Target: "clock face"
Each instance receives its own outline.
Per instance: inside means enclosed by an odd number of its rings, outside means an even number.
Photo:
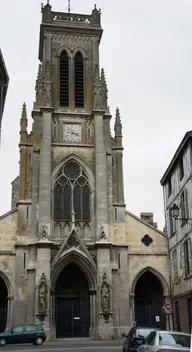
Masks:
[[[77,142],[81,141],[81,124],[64,124],[63,127],[63,137],[64,141],[73,141]]]

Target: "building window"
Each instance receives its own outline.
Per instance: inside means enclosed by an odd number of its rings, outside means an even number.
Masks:
[[[191,334],[192,322],[192,300],[190,297],[187,301],[188,310],[188,314],[189,326],[189,331]]]
[[[118,253],[118,268],[121,269],[121,255],[122,254]]]
[[[30,166],[32,163],[32,154],[30,152],[28,156],[28,162]]]
[[[172,188],[171,177],[168,181],[168,195],[169,197],[172,193]]]
[[[84,108],[84,61],[81,53],[80,52],[76,52],[78,53],[75,55],[75,94],[75,108]]]
[[[175,283],[178,279],[178,270],[177,255],[177,249],[174,249],[172,252],[172,260],[173,276],[174,281]]]
[[[191,238],[188,238],[184,243],[184,253],[185,269],[185,275],[187,276],[191,274],[192,274],[192,251]]]
[[[181,219],[181,224],[184,225],[187,221],[188,215],[189,217],[188,206],[188,197],[187,190],[185,190],[181,193],[180,200],[181,215],[182,221]]]
[[[117,210],[116,206],[114,210],[115,212],[115,221],[117,221]]]
[[[24,253],[23,260],[23,268],[26,269],[26,253]]]
[[[90,221],[90,189],[89,185],[88,180],[82,168],[76,162],[72,161],[64,165],[60,174],[55,184],[54,189],[54,220],[58,221],[67,220],[71,220],[72,216],[73,209],[75,213],[75,219],[81,221]]]
[[[69,60],[68,55],[65,50],[61,52],[60,59],[60,106],[67,107],[69,106]]]
[[[183,158],[182,156],[179,160],[179,174],[180,180],[182,180],[184,176],[184,167],[183,162]]]
[[[176,329],[177,331],[181,331],[180,316],[180,309],[179,302],[175,302],[175,315]]]
[[[170,236],[174,236],[174,235],[176,231],[176,221],[173,217],[172,211],[173,210],[169,209],[169,216],[170,230]]]

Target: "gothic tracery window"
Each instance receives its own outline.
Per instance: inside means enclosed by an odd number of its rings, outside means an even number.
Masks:
[[[71,220],[73,208],[75,213],[75,219],[79,221],[90,221],[90,189],[87,177],[82,167],[74,161],[70,161],[64,165],[58,177],[54,187],[54,220],[58,221],[67,220]]]

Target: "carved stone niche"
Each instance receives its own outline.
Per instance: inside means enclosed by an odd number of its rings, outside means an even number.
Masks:
[[[46,314],[47,316],[48,300],[48,287],[47,280],[44,273],[41,276],[38,288],[38,316],[41,321],[44,321]]]
[[[104,272],[101,287],[101,304],[102,314],[104,318],[105,322],[105,323],[109,323],[110,316],[112,315],[111,310],[111,290],[110,285],[107,279],[107,274],[105,273]]]

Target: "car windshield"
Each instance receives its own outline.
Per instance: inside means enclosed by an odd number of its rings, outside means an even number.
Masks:
[[[171,333],[160,333],[159,336],[159,345],[163,345],[172,346],[182,347],[189,348],[190,346],[191,339],[190,335],[179,334]]]
[[[137,336],[138,336],[146,338],[152,330],[148,329],[138,329],[137,332]]]

